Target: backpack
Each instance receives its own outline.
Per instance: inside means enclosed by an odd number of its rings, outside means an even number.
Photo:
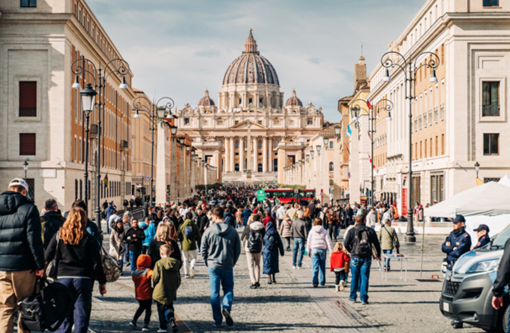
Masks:
[[[262,242],[261,235],[260,231],[254,231],[252,230],[248,239],[248,243],[247,246],[250,253],[260,253],[262,250]]]
[[[361,257],[370,257],[372,254],[372,245],[369,240],[369,228],[365,227],[360,227],[362,228],[356,228],[355,233],[355,238],[352,253],[356,254]]]
[[[106,277],[106,281],[109,282],[114,282],[118,280],[120,275],[120,267],[117,260],[116,260],[111,256],[107,253],[103,246],[102,248],[101,246],[101,261],[104,273]]]
[[[188,225],[184,227],[184,236],[189,239],[193,237],[194,236],[194,232],[193,227],[194,226]]]
[[[41,279],[37,278],[32,295],[22,300],[19,304],[21,315],[21,321],[22,327],[26,330],[43,332],[46,329],[53,332],[59,328],[69,313],[73,308],[73,303],[71,295],[65,285],[55,282],[50,284],[46,279]],[[40,281],[40,292],[36,293],[37,285]]]

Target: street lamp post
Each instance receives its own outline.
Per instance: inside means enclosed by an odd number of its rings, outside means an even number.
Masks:
[[[389,69],[396,67],[404,74],[406,83],[405,86],[405,98],[409,100],[409,158],[408,181],[408,186],[409,190],[408,197],[408,206],[407,213],[408,219],[406,237],[406,242],[415,242],[416,240],[413,223],[412,194],[413,189],[412,168],[412,123],[413,119],[412,108],[412,104],[413,100],[416,100],[416,91],[417,71],[423,66],[432,70],[432,74],[429,80],[431,82],[438,82],[436,75],[436,70],[440,63],[440,59],[437,54],[430,52],[423,52],[418,55],[417,56],[414,61],[406,59],[402,54],[396,51],[389,51],[384,54],[381,59],[381,63],[384,68],[386,68],[386,74],[382,81],[390,82],[391,78]],[[424,63],[417,65],[417,62],[422,55],[430,55],[430,59],[424,61]],[[401,58],[395,63],[391,57],[392,54]]]
[[[479,176],[480,165],[477,161],[474,166],[475,167],[476,177],[477,179]]]
[[[28,160],[30,159],[26,158],[23,164],[24,172],[24,177],[25,181],[27,177],[28,165],[29,165]]]
[[[139,96],[133,100],[133,105],[135,108],[136,112],[134,116],[135,119],[139,119],[139,109],[145,109],[149,113],[150,125],[149,129],[151,132],[151,165],[150,188],[150,199],[149,206],[152,206],[153,198],[153,187],[154,155],[154,133],[157,128],[156,118],[163,123],[167,123],[163,121],[165,118],[169,119],[173,118],[171,111],[174,105],[173,99],[166,97],[161,97],[158,101],[154,103],[150,101],[147,97],[143,96]],[[148,105],[142,104],[143,100],[148,103]],[[166,112],[168,109],[168,115]]]
[[[85,132],[86,132],[85,158],[85,169],[84,173],[85,193],[85,202],[88,206],[89,187],[88,189],[88,168],[89,146],[89,129],[90,113],[94,108],[95,104],[95,100],[97,93],[92,87],[90,83],[87,83],[86,87],[80,91],[80,95],[82,104],[82,109],[85,114],[86,124]]]
[[[381,107],[388,112],[387,121],[392,121],[391,112],[393,109],[393,104],[390,100],[386,99],[382,99],[378,101],[375,105],[370,104],[367,100],[362,99],[358,99],[353,102],[360,101],[366,104],[369,110],[361,108],[357,105],[351,108],[351,115],[354,121],[359,125],[359,118],[362,114],[361,111],[365,111],[369,117],[369,130],[368,132],[370,136],[371,146],[371,151],[370,155],[371,163],[371,189],[370,202],[371,206],[374,206],[375,198],[374,191],[375,193],[374,168],[374,136],[376,132],[376,125],[375,120],[377,119],[374,110],[374,106],[377,110],[379,109],[378,105],[382,102],[385,102],[385,105]],[[340,132],[340,129],[337,131]]]
[[[93,89],[97,92],[97,117],[97,125],[98,129],[97,138],[96,179],[96,204],[95,213],[97,227],[101,230],[100,190],[101,174],[100,165],[101,157],[100,153],[101,149],[101,114],[104,109],[105,103],[105,95],[106,81],[109,76],[113,74],[121,77],[121,82],[118,89],[127,89],[129,88],[124,77],[129,74],[130,70],[129,65],[125,60],[117,58],[111,60],[102,67],[101,64],[97,68],[94,62],[84,57],[81,57],[73,62],[71,66],[72,73],[75,75],[75,81],[71,87],[75,89],[81,89],[78,76],[83,75],[83,80],[85,80],[85,74],[91,77],[92,83],[90,87],[92,90],[92,84],[94,85]],[[88,70],[92,67],[92,71]],[[87,187],[87,183],[84,185]]]

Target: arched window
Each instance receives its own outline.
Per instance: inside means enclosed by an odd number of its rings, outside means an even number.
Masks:
[[[262,172],[263,168],[262,169],[262,165],[260,162],[258,165],[258,172]]]
[[[274,143],[274,148],[277,148],[279,143],[279,141],[277,138]]]
[[[329,170],[330,172],[334,171],[334,162],[330,162],[329,165]]]
[[[239,142],[237,139],[235,142],[235,147],[236,149],[239,148]]]
[[[238,172],[239,170],[239,165],[237,162],[235,165],[235,171]]]
[[[258,148],[261,149],[262,149],[262,141],[258,141]]]

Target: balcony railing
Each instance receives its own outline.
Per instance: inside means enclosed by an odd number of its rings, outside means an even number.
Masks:
[[[37,115],[37,109],[35,108],[24,108],[20,107],[19,110],[19,117],[36,117]]]
[[[500,106],[498,105],[483,105],[482,108],[482,116],[485,117],[499,117],[500,115]]]

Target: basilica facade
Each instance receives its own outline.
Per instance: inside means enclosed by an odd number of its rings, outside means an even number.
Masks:
[[[275,68],[258,50],[257,44],[251,29],[242,54],[231,63],[223,78],[222,90],[218,95],[218,104],[210,97],[207,90],[195,109],[188,103],[181,109],[176,111],[179,132],[188,134],[193,140],[193,146],[197,148],[197,154],[209,164],[217,167],[220,178],[233,181],[241,181],[247,172],[253,175],[253,180],[267,181],[276,180],[278,169],[277,147],[289,143],[299,143],[306,145],[309,139],[322,130],[324,122],[322,108],[316,108],[311,102],[304,106],[294,90],[292,96],[284,102],[284,93],[280,91],[280,82]]]

